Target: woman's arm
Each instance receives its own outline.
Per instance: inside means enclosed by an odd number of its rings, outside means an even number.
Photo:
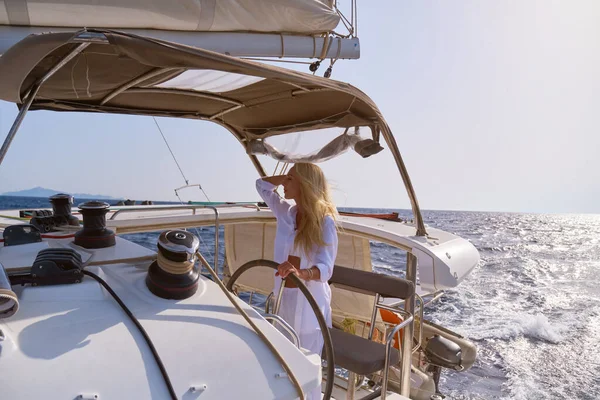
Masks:
[[[337,255],[338,241],[337,231],[334,220],[330,217],[326,217],[323,232],[323,238],[326,245],[320,247],[316,253],[315,260],[315,265],[306,269],[298,269],[288,261],[286,261],[278,266],[278,270],[276,275],[285,278],[291,273],[298,275],[302,279],[306,281],[313,280],[324,282],[328,282],[332,275],[335,261]]]
[[[306,281],[313,280],[320,280],[321,274],[319,268],[315,266],[305,269],[298,269],[292,264],[288,260],[279,265],[275,276],[280,276],[285,279],[289,274],[293,274],[297,275],[301,279]]]
[[[258,193],[272,211],[276,218],[287,213],[291,205],[280,197],[275,191],[276,187],[284,182],[288,178],[287,175],[280,175],[271,177],[259,178],[256,182],[256,188]]]

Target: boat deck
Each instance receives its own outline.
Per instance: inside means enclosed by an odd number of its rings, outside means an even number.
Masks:
[[[86,275],[81,283],[50,286],[13,286],[19,300],[19,310],[13,317],[0,321],[0,328],[6,337],[0,344],[0,376],[12,384],[2,388],[2,397],[7,399],[30,398],[69,399],[88,394],[97,394],[99,399],[170,398],[156,361],[139,331],[107,291]],[[206,385],[201,399],[248,398],[271,398],[292,399],[298,396],[288,378],[277,378],[284,370],[272,353],[227,299],[215,283],[202,276],[196,294],[184,300],[167,300],[156,297],[147,288],[145,282],[147,268],[153,255],[152,251],[120,238],[115,247],[101,250],[79,249],[67,239],[0,248],[0,261],[10,273],[30,263],[42,247],[73,247],[89,262],[99,264],[85,268],[106,281],[133,313],[151,338],[169,375],[178,397],[184,399],[199,398],[200,393],[192,393],[190,387]],[[250,306],[238,299],[239,303],[288,362],[306,392],[320,383],[321,358],[297,348]],[[65,386],[65,378],[71,383]]]

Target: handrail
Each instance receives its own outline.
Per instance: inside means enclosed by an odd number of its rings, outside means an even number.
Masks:
[[[147,208],[121,209],[117,210],[110,218],[109,220],[114,220],[116,216],[121,212],[138,212],[162,210],[189,209],[193,209],[195,216],[195,209],[210,209],[214,211],[215,217],[215,245],[214,264],[214,268],[218,271],[219,233],[219,214],[217,208],[213,206],[199,206],[173,206],[157,208],[152,208],[152,210],[148,210]]]
[[[292,336],[294,343],[298,349],[299,347],[300,349],[300,342],[299,337],[297,333],[283,318],[278,315],[272,314],[266,314],[262,316],[266,320],[270,320],[274,321],[279,322],[286,331],[287,332]]]
[[[444,290],[438,290],[438,291],[426,294],[423,296],[418,295],[424,303],[424,307],[432,303],[440,298],[445,294]],[[398,306],[404,303],[404,300],[400,299],[399,300],[388,304],[388,306],[389,306],[393,307]],[[425,302],[424,301],[426,297],[429,301]],[[431,297],[431,299],[428,298]]]
[[[210,206],[206,205],[187,205],[165,206],[140,206],[140,208],[135,208],[119,209],[114,212],[108,220],[115,220],[116,216],[121,213],[142,212],[159,211],[163,211],[184,210],[189,209],[194,211],[193,215],[195,215],[195,209],[220,208],[229,208],[242,207],[242,205],[234,204],[225,204],[221,205]],[[247,206],[252,205],[258,211],[260,211],[260,207],[256,204],[247,204]]]
[[[272,291],[267,297],[265,304],[265,313],[268,314],[270,313],[270,304],[272,299],[274,295],[274,294]]]
[[[202,205],[189,205],[163,206],[145,206],[138,208],[117,209],[108,220],[115,220],[116,216],[121,213],[143,212],[158,211],[187,210],[192,210],[194,215],[196,215],[196,209],[211,209],[215,214],[215,248],[214,263],[215,269],[218,269],[219,253],[219,215],[218,208],[232,208],[239,207],[239,205],[233,204],[225,204],[216,206]],[[253,206],[260,212],[260,207],[256,204]]]
[[[419,330],[418,343],[413,347],[412,351],[413,355],[421,346],[422,342],[423,330],[423,326],[422,326],[424,318],[424,303],[423,298],[419,295],[415,293],[415,295],[418,301],[420,301],[421,305],[419,311]]]
[[[423,305],[426,306],[432,303],[442,297],[442,296],[446,293],[442,290],[432,294],[432,298],[427,302]]]
[[[401,323],[395,326],[391,333],[387,336],[383,379],[383,383],[380,400],[385,400],[386,395],[388,375],[390,351],[391,342],[399,330],[407,326],[412,326],[414,319],[413,315],[405,310],[379,303],[382,296],[378,293],[375,296],[373,308],[373,313],[371,319],[371,324],[368,337],[371,341],[374,332],[377,313],[378,309],[383,309],[400,314],[406,317]],[[413,351],[409,350],[412,349],[412,337],[408,341],[408,335],[404,335],[402,342],[402,352],[403,356],[401,361],[400,368],[401,377],[408,376],[410,380],[410,369],[412,362],[411,358],[403,355],[406,354],[412,354]],[[401,392],[405,383],[406,379],[401,379],[400,386]],[[403,350],[408,346],[410,346],[407,351]],[[422,309],[421,307],[421,322],[422,320]]]
[[[409,317],[399,324],[395,326],[393,330],[388,334],[386,341],[385,357],[383,379],[380,399],[385,400],[387,395],[388,377],[389,366],[391,349],[391,345],[393,340],[395,336],[399,331],[407,326],[413,322],[413,317],[411,314]],[[401,376],[406,372],[405,369],[408,360],[408,372],[410,372],[410,365],[411,361],[409,357],[407,361],[403,358],[401,361]],[[405,334],[403,341],[403,346],[407,343],[407,339]],[[402,381],[401,384],[402,387]]]

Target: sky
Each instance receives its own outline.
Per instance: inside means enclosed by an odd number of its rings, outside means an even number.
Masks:
[[[395,135],[422,209],[559,213],[600,213],[600,23],[600,2],[593,0],[553,1],[388,1],[358,1],[358,33],[361,43],[361,59],[336,62],[331,78],[348,82],[364,91],[376,102]],[[68,192],[81,192],[144,200],[177,200],[172,190],[185,184],[151,117],[120,116],[34,111],[27,115],[0,169],[0,193],[40,186]],[[257,201],[253,182],[259,176],[237,140],[223,128],[207,122],[159,118],[157,119],[189,182],[201,184],[212,201]],[[334,199],[339,206],[373,207],[405,209],[411,206],[390,152],[386,150],[365,160],[352,151],[321,165],[333,187]],[[325,135],[306,134],[300,147],[292,137],[272,142],[288,151],[304,151],[334,137],[332,132]],[[0,141],[6,135],[17,113],[16,105],[0,101]],[[184,201],[206,199],[196,188],[180,192]],[[268,174],[274,171],[275,163],[262,157]],[[306,66],[287,66],[305,71]]]

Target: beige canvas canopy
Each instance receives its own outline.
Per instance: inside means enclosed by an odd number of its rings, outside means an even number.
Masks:
[[[212,120],[225,126],[241,137],[262,137],[308,129],[386,124],[375,104],[362,92],[347,84],[306,74],[233,58],[221,54],[127,34],[104,31],[107,42],[92,43],[45,82],[31,108],[61,111],[100,111],[141,115],[161,115]],[[73,34],[58,33],[30,36],[13,47],[0,58],[0,98],[19,104],[32,84],[46,74],[48,70],[78,46]],[[231,73],[242,82],[231,90],[213,89],[194,86],[208,70],[216,75],[214,79],[224,79]]]
[[[209,120],[228,128],[245,147],[249,140],[294,132],[330,128],[370,127],[375,141],[383,136],[395,159],[410,197],[417,222],[419,235],[425,233],[415,195],[396,143],[386,122],[374,102],[363,92],[348,84],[303,73],[240,59],[201,49],[110,30],[93,30],[74,33],[54,33],[29,36],[11,48],[0,57],[0,99],[20,104],[22,110],[0,152],[0,163],[27,110],[79,111],[177,117]],[[264,172],[256,157],[250,156],[262,176]]]

